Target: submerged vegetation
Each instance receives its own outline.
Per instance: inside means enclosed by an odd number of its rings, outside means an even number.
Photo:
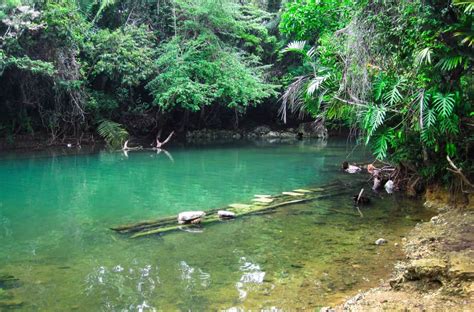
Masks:
[[[98,133],[112,146],[120,146],[129,135],[154,135],[164,127],[180,131],[205,127],[238,128],[250,108],[265,103],[266,114],[276,116],[278,109],[284,122],[297,117],[310,118],[331,128],[348,128],[359,142],[371,146],[376,157],[398,165],[406,183],[412,186],[421,178],[452,183],[454,175],[465,174],[467,178],[456,184],[463,190],[472,186],[466,184],[473,172],[473,116],[474,1],[383,1],[333,0],[315,1],[154,0],[146,1],[112,0],[5,0],[0,6],[0,135],[13,142],[19,134],[47,133],[51,142]],[[455,174],[447,172],[447,155],[464,171]],[[281,122],[275,119],[275,124],[281,128]]]

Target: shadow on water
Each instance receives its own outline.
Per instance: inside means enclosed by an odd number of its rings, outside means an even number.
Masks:
[[[247,202],[257,193],[277,193],[307,186],[322,185],[334,179],[355,179],[338,173],[338,168],[347,153],[346,145],[330,142],[327,146],[307,145],[246,146],[180,149],[170,149],[174,162],[164,155],[149,151],[130,153],[128,158],[118,153],[104,153],[56,158],[8,158],[0,161],[0,244],[0,276],[4,273],[18,279],[19,287],[2,287],[3,295],[21,302],[20,310],[75,310],[80,311],[107,310],[209,310],[237,308],[254,309],[275,307],[285,309],[309,309],[337,301],[359,289],[376,285],[379,279],[387,277],[394,262],[403,255],[396,245],[418,219],[430,218],[419,203],[396,196],[373,196],[374,204],[363,210],[363,219],[352,205],[351,197],[342,194],[308,203],[284,207],[271,214],[245,217],[187,231],[138,239],[123,238],[108,230],[111,225],[174,214],[182,210],[215,208],[234,202]],[[375,246],[373,242],[381,236],[389,241],[387,245]],[[353,157],[357,161],[363,160],[366,156],[360,152]]]

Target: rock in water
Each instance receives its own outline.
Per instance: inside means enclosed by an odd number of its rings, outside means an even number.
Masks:
[[[185,212],[179,213],[178,218],[178,223],[180,224],[191,223],[191,221],[198,219],[199,219],[205,216],[205,212],[203,211],[189,211]]]
[[[227,219],[235,218],[235,213],[234,213],[230,211],[220,210],[218,211],[218,215],[220,218]]]
[[[394,184],[392,180],[388,180],[385,184],[384,187],[387,193],[391,194],[392,193],[393,193],[394,188]]]
[[[382,245],[387,243],[387,240],[382,238],[380,238],[376,240],[375,243],[377,245]]]
[[[360,171],[363,170],[359,167],[353,165],[349,165],[347,169],[345,169],[345,172],[353,174],[354,173],[362,172]]]

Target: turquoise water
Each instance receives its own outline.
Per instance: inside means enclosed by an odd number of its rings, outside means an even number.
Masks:
[[[249,217],[206,227],[196,233],[181,232],[139,239],[131,239],[110,231],[109,226],[172,215],[185,210],[202,210],[226,206],[231,203],[249,202],[254,194],[275,194],[297,188],[322,185],[336,179],[357,180],[340,172],[339,166],[349,153],[352,161],[367,160],[367,155],[342,141],[326,142],[307,141],[289,145],[260,143],[198,147],[173,147],[169,149],[170,155],[148,151],[131,152],[127,155],[105,151],[83,155],[3,155],[0,162],[0,274],[15,276],[16,282],[0,282],[0,310],[9,308],[28,311],[143,311],[166,310],[209,310],[238,308],[312,308],[337,300],[361,287],[373,285],[379,277],[388,275],[390,266],[401,252],[392,245],[376,250],[372,242],[381,236],[397,242],[416,220],[425,216],[418,203],[392,197],[374,195],[375,204],[365,212],[363,218],[352,208],[349,193],[308,204],[283,208],[270,215]]]

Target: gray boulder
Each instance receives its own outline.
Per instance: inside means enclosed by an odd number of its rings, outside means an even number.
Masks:
[[[220,210],[218,212],[218,216],[221,218],[225,218],[229,219],[231,218],[235,218],[235,213],[230,211]]]
[[[181,224],[190,223],[194,220],[199,219],[205,216],[205,212],[203,211],[186,211],[188,212],[183,212],[179,213],[178,218],[178,223]]]
[[[328,131],[326,127],[321,123],[311,122],[307,122],[305,123],[301,123],[298,128],[298,133],[302,135],[303,137],[308,138],[324,138],[324,139],[328,137]]]
[[[271,131],[270,127],[266,126],[267,125],[263,125],[255,128],[252,132],[253,133],[258,136],[261,136],[266,134],[270,132]]]

